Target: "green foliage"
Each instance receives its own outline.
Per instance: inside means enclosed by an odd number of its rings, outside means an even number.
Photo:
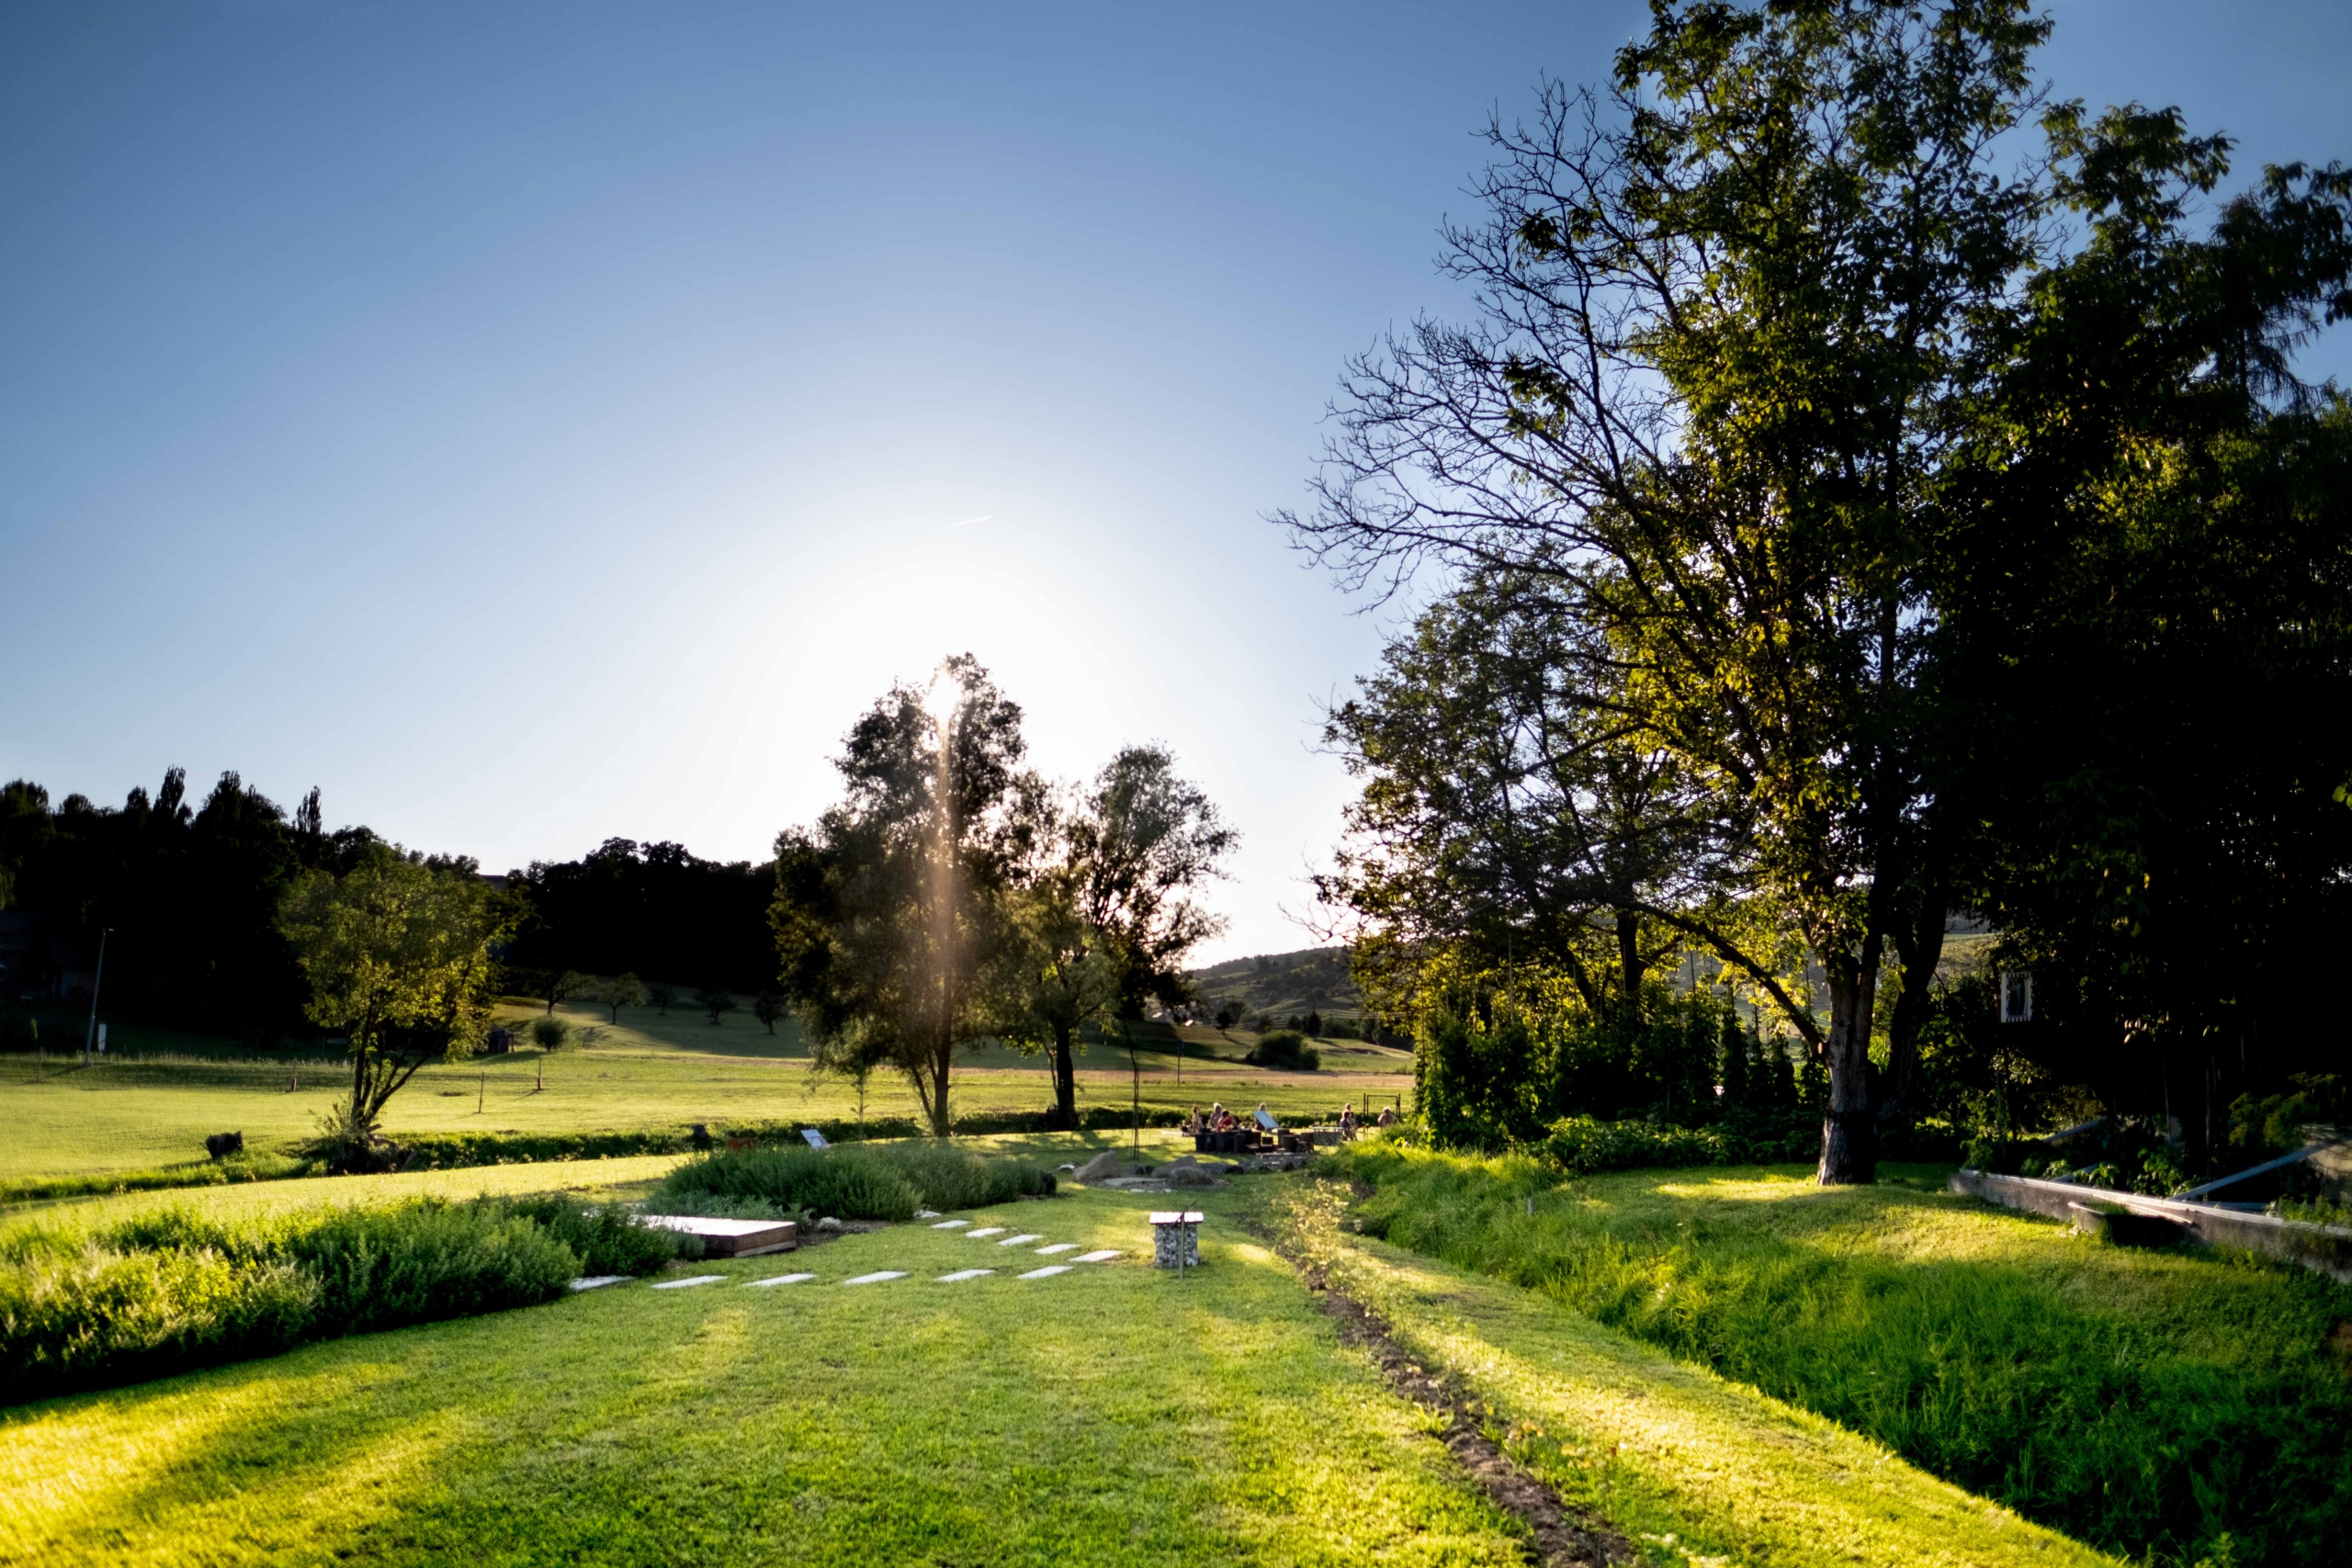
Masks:
[[[2111,1551],[2185,1563],[2233,1535],[2242,1563],[2323,1564],[2352,1526],[2352,1484],[2341,1438],[2352,1417],[2352,1390],[2324,1348],[2333,1325],[2352,1313],[2352,1292],[2309,1273],[2102,1251],[2091,1266],[2063,1231],[1942,1198],[1881,1189],[1839,1195],[1792,1184],[1763,1191],[1744,1185],[1713,1204],[1654,1191],[1641,1177],[1617,1177],[1562,1189],[1541,1163],[1406,1151],[1382,1141],[1340,1152],[1342,1171],[1378,1189],[1358,1212],[1364,1229],[1394,1243],[1536,1290],[1610,1325],[1874,1437],[1920,1466]],[[1882,1248],[1871,1225],[1893,1230]]]
[[[590,1204],[566,1193],[552,1192],[484,1201],[482,1206],[530,1222],[548,1238],[571,1249],[582,1273],[646,1275],[656,1273],[677,1255],[677,1234],[635,1224],[627,1209],[618,1203]]]
[[[1244,1058],[1250,1064],[1282,1070],[1312,1071],[1320,1068],[1320,1053],[1308,1043],[1304,1033],[1292,1028],[1267,1032],[1260,1035]]]
[[[562,1048],[568,1041],[571,1032],[569,1021],[550,1015],[544,1015],[532,1021],[529,1029],[530,1037],[542,1050],[552,1053]]]
[[[839,1218],[903,1221],[921,1206],[943,1210],[980,1206],[1054,1191],[1054,1177],[1018,1160],[988,1157],[945,1144],[912,1138],[898,1142],[819,1150],[801,1145],[715,1152],[682,1165],[662,1182],[657,1200],[668,1202],[691,1201],[706,1194],[724,1199],[757,1199],[783,1212]]]
[[[716,1026],[724,1013],[736,1010],[738,1005],[729,992],[721,987],[705,987],[696,991],[695,999],[697,1008],[704,1011],[709,1023]]]
[[[2267,1096],[2244,1095],[2230,1107],[2231,1148],[2239,1156],[2255,1161],[2296,1150],[2306,1143],[2302,1128],[2311,1123],[2334,1124],[2352,1120],[2352,1082],[2338,1075],[2296,1074],[2283,1092]]]
[[[1809,1162],[1819,1153],[1820,1119],[1791,1109],[1783,1111],[1742,1111],[1727,1117],[1717,1126],[1686,1127],[1644,1121],[1605,1121],[1590,1117],[1567,1117],[1554,1122],[1539,1146],[1544,1156],[1570,1176],[1636,1168]]]
[[[124,1382],[277,1351],[298,1342],[518,1306],[549,1299],[580,1271],[581,1257],[564,1239],[572,1235],[639,1266],[662,1241],[616,1235],[614,1221],[590,1216],[567,1199],[456,1204],[426,1198],[396,1206],[332,1208],[291,1218],[222,1222],[186,1207],[144,1213],[89,1235],[35,1231],[10,1235],[0,1261],[0,1371],[10,1398],[29,1398]]]
[[[647,989],[634,972],[624,972],[612,980],[604,983],[595,989],[596,1001],[608,1009],[612,1023],[618,1025],[620,1008],[644,1005],[647,999]]]

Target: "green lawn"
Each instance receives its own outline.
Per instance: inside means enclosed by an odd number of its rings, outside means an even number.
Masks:
[[[627,1008],[616,1029],[601,1010],[564,1008],[583,1038],[544,1060],[536,1049],[423,1072],[389,1106],[385,1125],[392,1137],[425,1133],[625,1131],[691,1124],[855,1117],[860,1108],[850,1085],[810,1077],[806,1048],[786,1023],[773,1038],[745,1011],[711,1027],[700,1014]],[[343,1082],[334,1059],[290,1059],[216,1041],[126,1032],[125,1048],[85,1068],[77,1057],[0,1056],[0,1117],[11,1133],[0,1145],[0,1179],[153,1168],[199,1159],[206,1134],[238,1130],[257,1149],[308,1136]],[[1363,1045],[1332,1058],[1333,1071],[1295,1075],[1250,1067],[1237,1060],[1244,1043],[1190,1030],[1183,1060],[1165,1049],[1142,1054],[1144,1106],[1177,1110],[1218,1100],[1247,1106],[1264,1101],[1284,1118],[1318,1118],[1350,1099],[1360,1106],[1394,1102],[1409,1089],[1400,1054]],[[960,1114],[1039,1111],[1052,1101],[1043,1059],[988,1047],[960,1064],[954,1098]],[[1080,1106],[1127,1106],[1132,1089],[1125,1054],[1097,1045],[1081,1060]],[[901,1080],[876,1075],[865,1104],[868,1116],[913,1116],[919,1108]],[[506,1009],[510,1021],[524,1021],[537,1010]]]
[[[1352,1218],[1384,1239],[1545,1297],[1576,1314],[1875,1438],[1917,1464],[2083,1539],[2165,1562],[2333,1563],[2352,1520],[2352,1401],[2339,1333],[2352,1314],[2352,1289],[2304,1270],[2187,1250],[2154,1251],[2095,1245],[2064,1226],[1942,1191],[1942,1168],[1884,1167],[1876,1187],[1820,1189],[1798,1168],[1636,1171],[1571,1181],[1536,1162],[1358,1147],[1342,1157],[1342,1169],[1378,1187]]]
[[[1349,1191],[1340,1181],[1299,1182],[1261,1189],[1263,1220],[1285,1244],[1327,1269],[1329,1281],[1376,1312],[1408,1351],[1449,1373],[1486,1404],[1490,1430],[1512,1456],[1567,1501],[1608,1517],[1658,1555],[1702,1563],[1969,1565],[1973,1568],[2111,1564],[2113,1560],[1914,1468],[1883,1446],[1825,1419],[1607,1329],[1541,1295],[1345,1232]]]
[[[1415,1409],[1390,1395],[1363,1358],[1342,1352],[1288,1267],[1215,1225],[1204,1269],[1184,1280],[1148,1269],[1143,1201],[1090,1193],[980,1216],[1130,1257],[1034,1282],[1010,1277],[1041,1258],[919,1224],[843,1239],[794,1257],[695,1267],[727,1282],[675,1292],[632,1283],[526,1311],[323,1344],[270,1359],[18,1409],[0,1417],[0,1563],[629,1563],[854,1562],[951,1563],[1519,1563],[1518,1529],[1467,1485]],[[809,1269],[816,1283],[752,1290],[741,1280]],[[909,1278],[852,1289],[842,1280],[886,1268]],[[953,1286],[933,1277],[976,1265],[998,1275]]]

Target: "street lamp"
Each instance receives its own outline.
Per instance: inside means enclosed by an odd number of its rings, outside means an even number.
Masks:
[[[91,1064],[99,993],[103,979],[103,965],[107,936],[111,928],[102,928],[101,943],[94,983],[88,1024],[85,1032],[85,1068]]]

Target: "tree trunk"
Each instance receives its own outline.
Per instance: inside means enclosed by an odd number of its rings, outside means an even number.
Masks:
[[[1641,1022],[1641,986],[1645,965],[1640,958],[1638,918],[1622,909],[1613,917],[1618,944],[1622,987],[1621,1007],[1622,1023],[1629,1040]]]
[[[1824,1053],[1830,1077],[1830,1102],[1825,1120],[1817,1180],[1820,1185],[1868,1184],[1875,1180],[1876,1131],[1871,1096],[1869,1046],[1875,987],[1875,964],[1866,963],[1828,977],[1832,1017]]]
[[[1057,1023],[1055,1027],[1055,1042],[1052,1050],[1055,1103],[1050,1118],[1051,1131],[1075,1131],[1078,1125],[1075,1100],[1074,1065],[1075,1032],[1067,1025]]]

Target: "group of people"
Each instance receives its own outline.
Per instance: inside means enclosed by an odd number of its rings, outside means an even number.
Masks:
[[[1195,1105],[1181,1127],[1185,1134],[1196,1136],[1204,1133],[1227,1133],[1241,1130],[1244,1123],[1220,1102],[1214,1102],[1205,1116]],[[1347,1103],[1340,1114],[1338,1125],[1342,1141],[1352,1140],[1361,1124],[1351,1101]],[[1279,1126],[1262,1100],[1254,1112],[1254,1126],[1268,1131],[1279,1131]],[[1374,1122],[1381,1127],[1393,1126],[1399,1118],[1393,1108],[1382,1108]]]

